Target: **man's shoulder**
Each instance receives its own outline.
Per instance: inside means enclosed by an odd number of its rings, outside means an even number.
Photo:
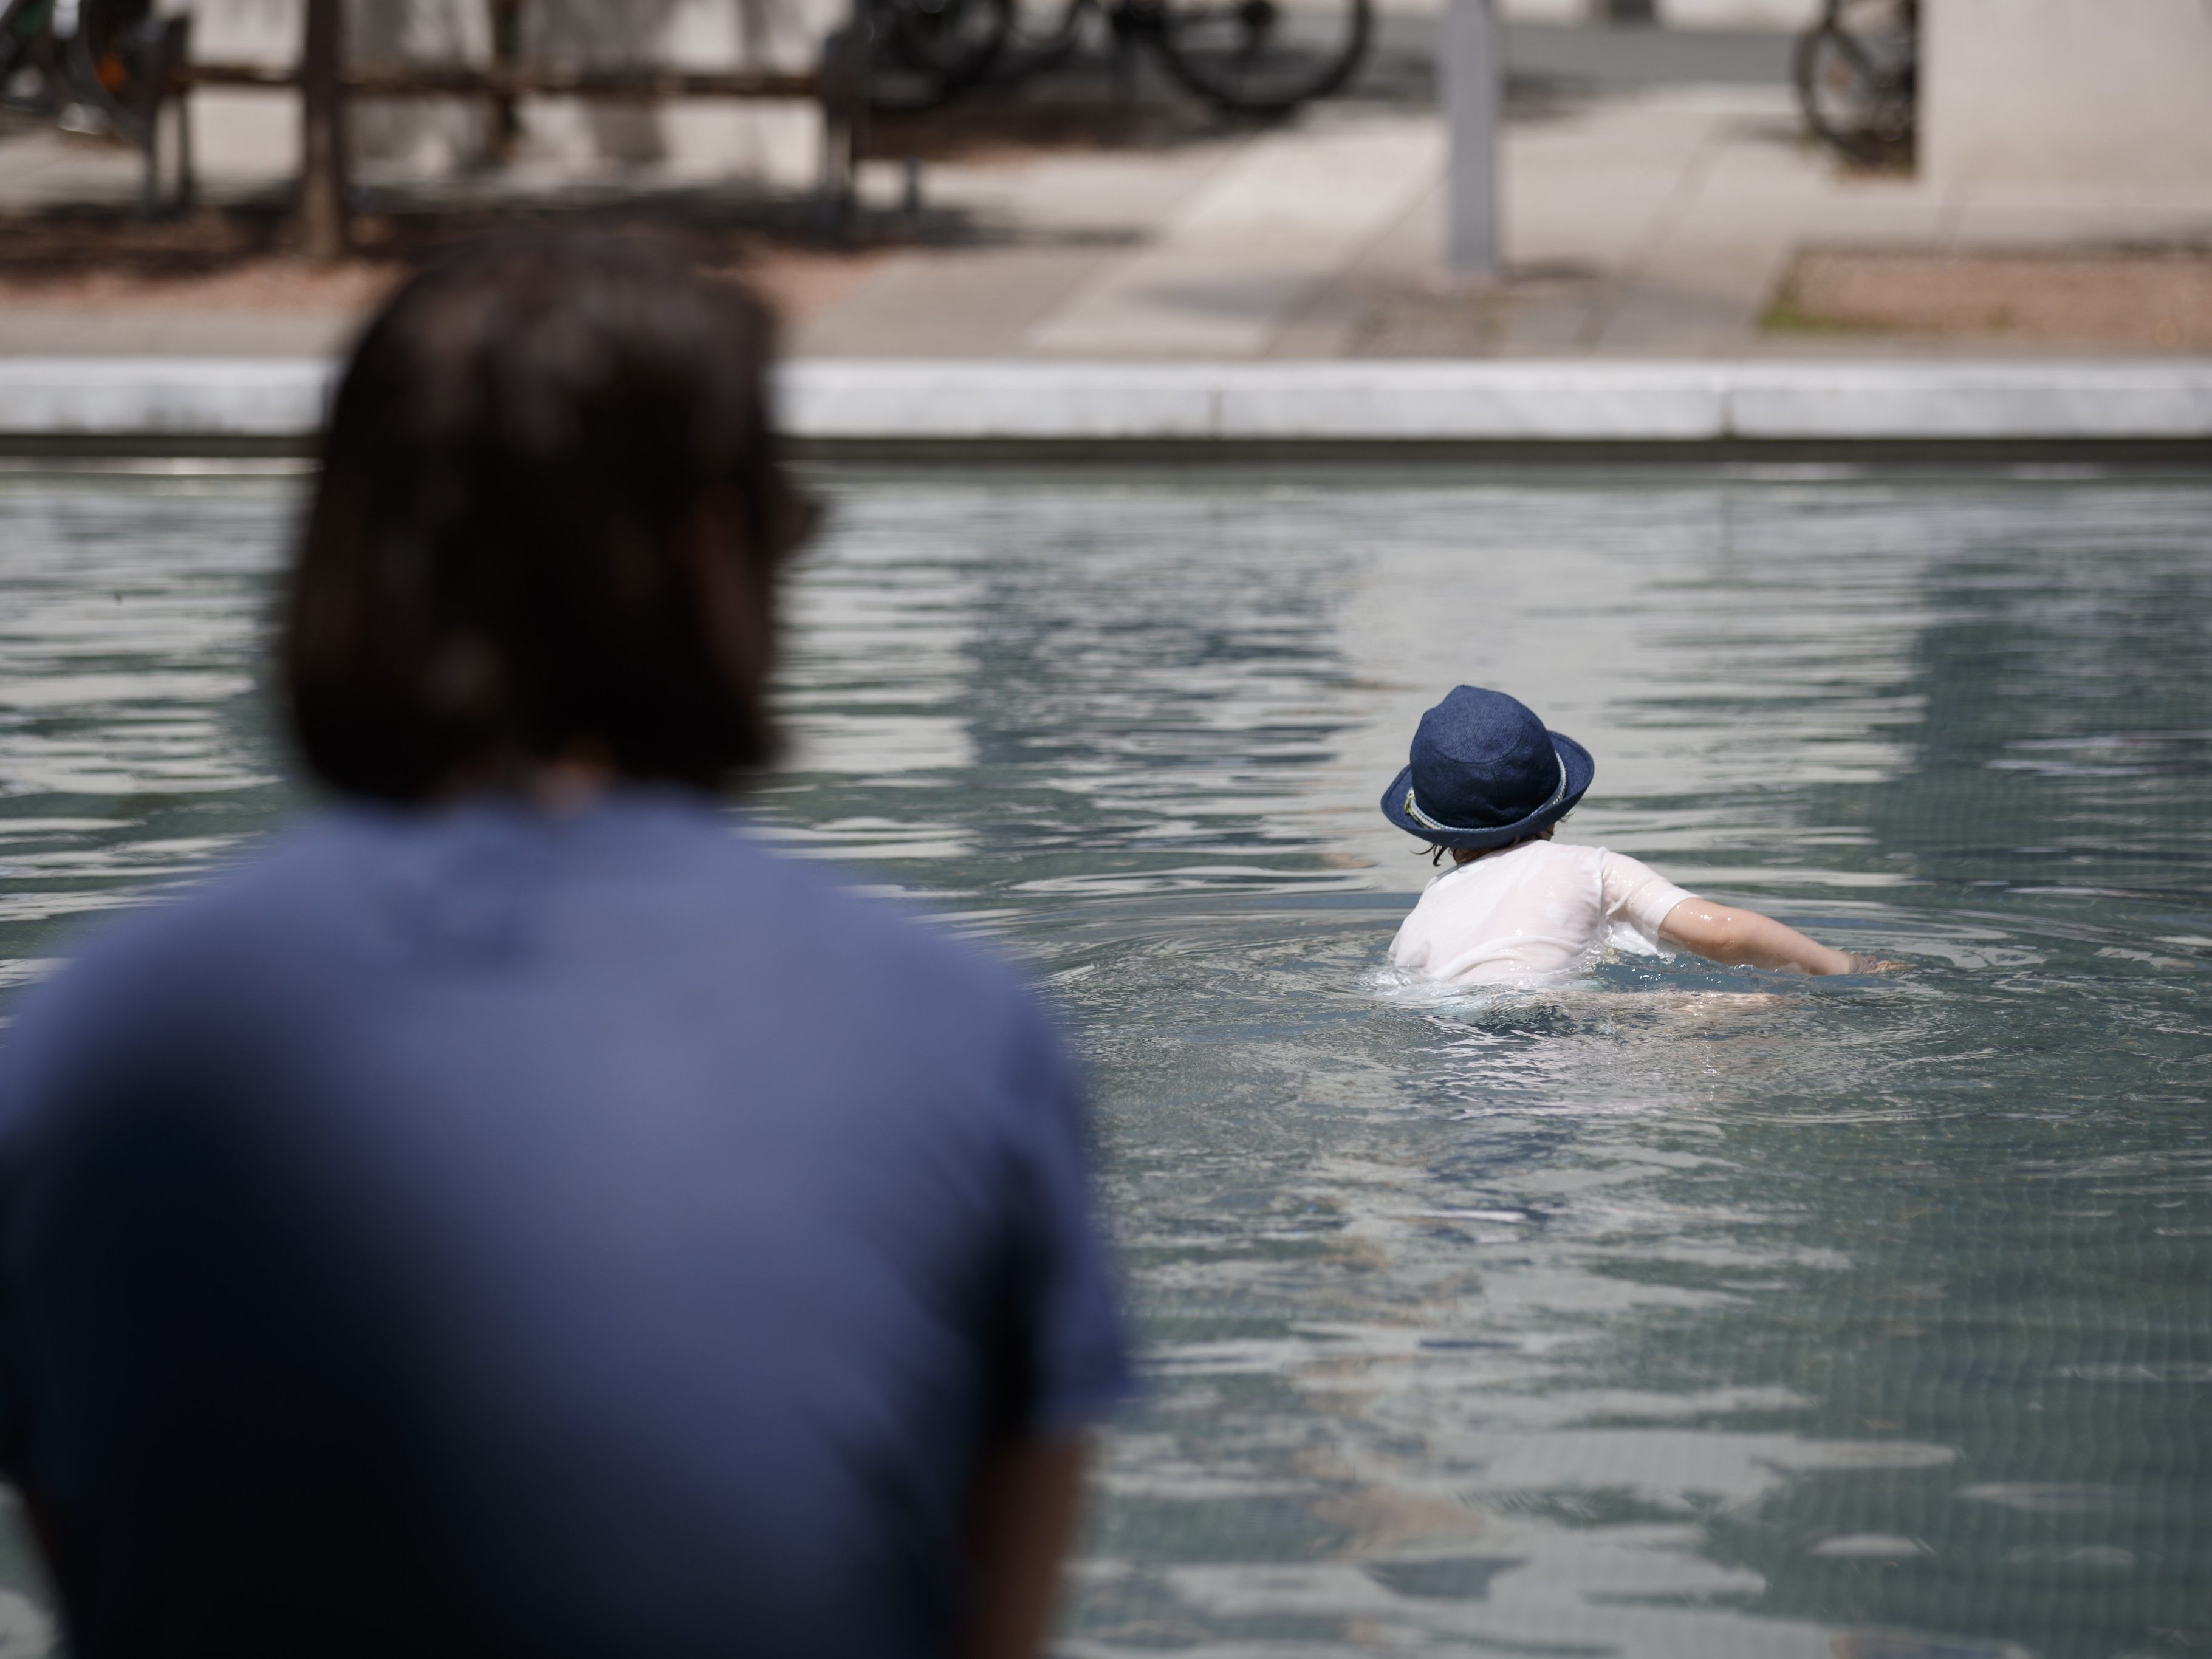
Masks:
[[[784,997],[799,997],[818,1011],[865,1010],[867,1019],[935,1027],[945,1036],[981,1042],[1036,1029],[1042,1010],[1025,975],[991,943],[961,937],[918,901],[837,861],[795,856],[757,818],[702,804],[643,801],[617,832],[620,845],[601,869],[616,878],[598,901],[599,937],[627,940],[621,950],[729,973],[734,981],[752,982],[772,972]]]
[[[419,811],[349,805],[318,810],[246,845],[211,872],[87,927],[65,945],[60,979],[173,978],[181,967],[250,979],[300,956],[344,955],[431,903],[481,908],[499,902],[519,864],[543,853],[553,866],[564,860],[526,836],[510,840],[496,824],[442,821]],[[798,971],[807,963],[835,963],[860,975],[952,982],[969,993],[1021,999],[1023,981],[994,951],[953,936],[912,901],[869,889],[854,872],[776,850],[762,834],[705,805],[649,805],[591,831],[610,838],[569,868],[641,881],[652,892],[619,882],[605,897],[647,937],[689,933],[735,952],[782,951]]]
[[[891,1057],[908,1080],[938,1073],[1066,1080],[1069,1062],[1059,1024],[1016,961],[993,941],[963,937],[909,896],[868,884],[862,873],[830,861],[796,858],[743,830],[698,848],[684,875],[700,896],[693,944],[738,984],[757,984],[764,970],[775,977],[771,1005],[795,1011],[777,1037],[861,1042],[857,1051]]]
[[[50,1002],[94,994],[111,1002],[162,986],[204,988],[228,979],[255,939],[274,930],[306,925],[327,890],[318,872],[339,862],[344,832],[337,826],[314,817],[288,828],[249,838],[194,877],[138,895],[121,907],[81,919],[58,947],[59,965],[46,983],[33,988],[27,1000],[38,1013]]]
[[[69,973],[88,978],[197,963],[202,977],[247,972],[257,959],[281,956],[301,939],[322,933],[350,903],[365,861],[382,835],[374,813],[348,808],[313,811],[228,850],[212,866],[186,881],[155,890],[121,912],[91,921],[64,951]]]
[[[1042,1011],[1035,990],[1011,957],[992,941],[963,936],[914,896],[871,885],[860,872],[833,863],[797,860],[757,844],[740,848],[734,856],[754,862],[750,878],[769,883],[789,907],[792,927],[781,943],[834,978],[836,995],[862,1000],[881,995],[973,1028],[976,1024],[1029,1025]]]
[[[513,848],[495,836],[475,847],[416,811],[345,805],[312,812],[243,848],[212,872],[88,925],[64,944],[60,969],[22,996],[9,1047],[35,1035],[43,1045],[114,1032],[118,1018],[170,1029],[203,1018],[267,1018],[286,1006],[374,986],[433,954],[425,939],[463,951],[499,934],[496,915]],[[840,866],[792,857],[703,805],[636,813],[585,866],[619,878],[600,893],[598,925],[568,937],[563,953],[600,951],[612,974],[660,956],[677,963],[771,963],[779,976],[825,1005],[898,1006],[977,1036],[1033,1026],[1035,997],[1016,968],[988,946],[958,938],[907,900],[868,890]]]
[[[89,1080],[170,1065],[179,1054],[216,1042],[224,1005],[238,1006],[256,981],[283,983],[283,975],[254,972],[256,919],[271,918],[297,925],[300,867],[314,855],[295,833],[257,838],[210,872],[79,922],[58,948],[59,964],[42,981],[26,988],[12,1005],[5,1048],[0,1050],[0,1138],[10,1138],[46,1105],[82,1091]]]

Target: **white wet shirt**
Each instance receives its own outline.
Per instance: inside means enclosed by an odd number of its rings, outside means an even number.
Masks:
[[[1636,860],[1601,848],[1532,841],[1445,872],[1431,883],[1395,935],[1389,957],[1393,967],[1434,979],[1469,984],[1514,981],[1563,970],[1607,944],[1654,953],[1661,950],[1657,931],[1670,910],[1691,896]]]

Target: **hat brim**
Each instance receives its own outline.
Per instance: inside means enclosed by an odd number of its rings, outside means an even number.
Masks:
[[[1478,830],[1445,831],[1425,827],[1405,811],[1405,800],[1412,785],[1412,766],[1403,768],[1381,798],[1382,812],[1395,827],[1432,844],[1455,848],[1486,849],[1498,848],[1536,834],[1576,807],[1594,781],[1595,763],[1589,752],[1578,744],[1558,732],[1548,734],[1566,774],[1566,788],[1562,797],[1515,823]]]

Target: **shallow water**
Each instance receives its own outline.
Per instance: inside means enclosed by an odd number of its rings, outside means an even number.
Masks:
[[[787,696],[797,749],[759,811],[799,851],[847,857],[1034,959],[1095,1066],[1106,1163],[1154,1383],[1110,1443],[1064,1647],[1068,1654],[1798,1656],[2181,1656],[2212,1646],[2212,1046],[2203,990],[2212,951],[2211,486],[2138,481],[1629,478],[1455,483],[1439,473],[1284,479],[1210,473],[1118,477],[827,478],[833,528],[798,580]],[[280,480],[0,480],[0,977],[35,976],[71,920],[202,866],[290,804],[254,684],[258,623],[296,488]],[[1685,884],[1911,965],[1897,978],[1816,983],[1624,957],[1573,985],[1478,998],[1378,996],[1374,970],[1425,868],[1374,810],[1419,708],[1456,679],[1506,684],[1596,752],[1598,787],[1563,833],[1643,856]],[[33,1625],[18,1607],[0,1655],[31,1650]],[[0,1577],[36,1595],[20,1543]]]

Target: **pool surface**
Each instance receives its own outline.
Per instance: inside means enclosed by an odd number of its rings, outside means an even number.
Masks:
[[[1109,1443],[1060,1651],[1072,1656],[1775,1656],[1777,1659],[2138,1659],[2212,1651],[2212,485],[2079,478],[1576,477],[1520,484],[1426,475],[905,477],[830,476],[830,531],[796,580],[785,693],[794,753],[756,799],[762,821],[802,854],[842,857],[1031,960],[1096,1070],[1104,1158],[1152,1384]],[[0,478],[0,982],[36,977],[77,918],[203,868],[293,805],[257,688],[257,636],[299,486],[279,478]],[[1818,982],[1629,957],[1559,988],[1418,1002],[1378,994],[1376,969],[1427,867],[1374,809],[1422,708],[1457,679],[1505,686],[1595,750],[1597,785],[1561,834],[1637,854],[1692,889],[1771,911],[1832,944],[1909,963],[1898,977]],[[40,1650],[36,1577],[16,1534],[0,1540],[0,1659]]]

